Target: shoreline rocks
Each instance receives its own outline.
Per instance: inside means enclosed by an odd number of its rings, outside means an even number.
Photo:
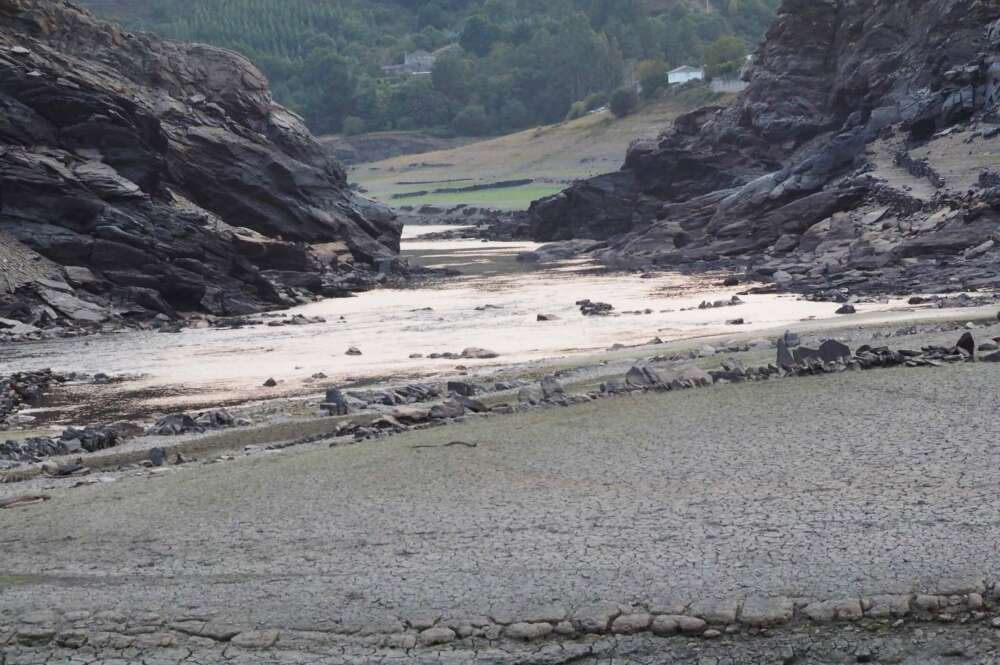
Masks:
[[[656,139],[634,142],[620,171],[580,181],[559,194],[534,202],[529,211],[533,239],[541,243],[591,237],[608,245],[593,252],[593,257],[609,266],[640,271],[672,269],[701,274],[717,271],[740,274],[744,279],[771,282],[777,290],[809,294],[843,303],[850,297],[864,294],[945,293],[996,289],[1000,189],[992,163],[969,161],[968,152],[991,153],[1000,148],[1000,135],[994,127],[1000,103],[996,71],[1000,71],[1000,7],[988,2],[958,13],[947,0],[930,0],[913,9],[897,3],[811,3],[787,2],[744,73],[749,85],[730,107],[708,106],[681,116]],[[891,48],[879,36],[888,31],[897,36]]]
[[[389,209],[352,193],[342,168],[330,159],[296,115],[273,103],[265,77],[241,55],[201,45],[170,43],[148,33],[130,33],[98,20],[71,3],[42,0],[0,1],[0,101],[13,114],[0,141],[0,187],[3,191],[0,254],[8,280],[0,280],[0,318],[20,325],[2,324],[7,335],[72,334],[124,327],[174,328],[190,312],[236,317],[369,288],[390,279],[375,264],[396,261],[395,273],[406,270],[396,259],[402,226]]]

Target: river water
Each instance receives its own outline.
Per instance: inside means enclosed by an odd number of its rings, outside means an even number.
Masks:
[[[256,326],[234,330],[192,329],[176,334],[134,332],[10,345],[0,350],[0,362],[9,372],[44,368],[135,377],[111,388],[94,388],[153,409],[171,410],[316,392],[326,383],[355,384],[377,379],[415,379],[454,374],[459,363],[472,369],[593,353],[616,344],[637,345],[658,336],[666,341],[735,331],[726,321],[740,316],[749,323],[738,330],[766,329],[790,325],[807,317],[833,318],[836,306],[773,295],[745,296],[743,306],[684,311],[707,299],[727,299],[739,290],[719,288],[719,277],[699,280],[668,272],[645,280],[639,274],[608,273],[580,260],[545,266],[518,264],[516,253],[535,248],[536,244],[469,241],[423,241],[415,236],[441,229],[430,227],[410,227],[404,239],[404,255],[412,261],[429,266],[448,266],[462,270],[463,276],[408,289],[381,289],[345,299],[330,299],[289,310],[288,314],[325,317],[325,324],[278,327]],[[613,304],[618,312],[651,310],[647,313],[584,318],[574,302],[585,298]],[[454,360],[426,358],[430,353],[459,352],[468,347],[487,348],[501,355],[493,360]],[[537,314],[556,315],[558,320],[539,323]],[[893,304],[861,306],[861,310],[889,309]],[[269,377],[280,382],[276,389],[262,387]],[[344,355],[352,345],[363,351],[361,356]],[[327,378],[317,384],[310,376],[322,372]]]

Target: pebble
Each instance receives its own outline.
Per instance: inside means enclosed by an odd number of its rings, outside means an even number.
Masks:
[[[456,634],[452,629],[442,626],[436,626],[422,631],[419,635],[418,639],[421,644],[425,646],[433,646],[453,642],[456,638]]]

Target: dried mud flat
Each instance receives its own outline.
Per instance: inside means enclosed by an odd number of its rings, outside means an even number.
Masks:
[[[5,554],[0,580],[1,663],[68,662],[660,662],[698,663],[991,662],[997,643],[996,482],[1000,364],[970,363],[931,369],[895,369],[642,395],[463,422],[350,446],[327,447],[326,442],[246,456],[226,464],[186,465],[78,488],[58,485],[45,503],[0,512]],[[952,332],[914,335],[898,344],[941,343],[956,336]],[[855,345],[876,334],[860,327],[845,334]],[[983,337],[1000,334],[996,325],[976,330]]]

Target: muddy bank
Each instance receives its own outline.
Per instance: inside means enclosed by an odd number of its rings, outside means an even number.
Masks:
[[[188,329],[172,334],[143,331],[5,345],[0,358],[9,372],[47,369],[91,375],[104,374],[114,379],[106,385],[75,387],[39,405],[54,411],[37,414],[44,419],[72,425],[99,416],[105,419],[150,417],[160,412],[200,409],[315,394],[329,387],[356,387],[375,381],[391,383],[443,380],[466,373],[488,374],[562,358],[578,358],[614,347],[785,327],[803,320],[836,318],[837,306],[772,294],[740,296],[737,306],[701,308],[702,303],[730,302],[742,287],[721,287],[722,276],[695,278],[672,273],[640,274],[610,272],[580,258],[542,262],[518,261],[520,256],[538,249],[537,244],[405,240],[402,256],[416,266],[459,271],[462,278],[428,282],[412,288],[383,288],[351,298],[323,300],[229,329]],[[859,313],[883,312],[891,317],[906,304],[898,300],[857,304]],[[611,305],[607,316],[583,316],[577,303],[586,300]],[[496,357],[459,357],[468,348],[484,349]]]

